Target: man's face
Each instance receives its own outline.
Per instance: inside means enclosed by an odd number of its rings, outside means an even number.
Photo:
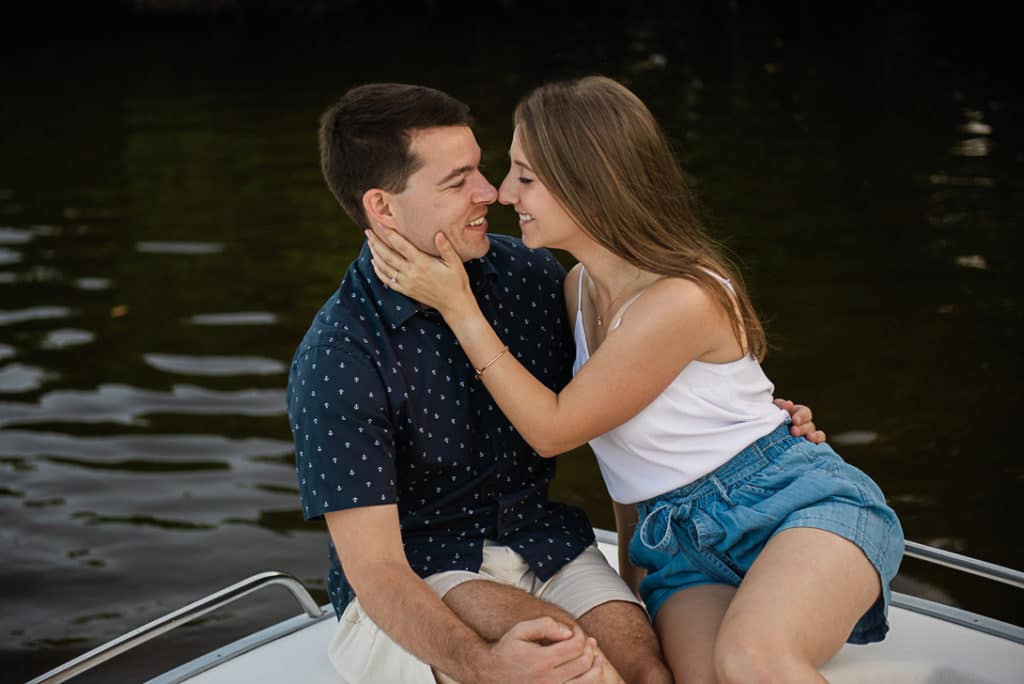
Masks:
[[[481,151],[470,128],[463,126],[426,128],[413,132],[409,151],[424,163],[408,180],[405,190],[389,197],[396,230],[423,251],[437,255],[434,237],[438,231],[443,233],[464,261],[485,256],[489,246],[487,234],[487,207],[496,200],[497,191],[479,171]]]

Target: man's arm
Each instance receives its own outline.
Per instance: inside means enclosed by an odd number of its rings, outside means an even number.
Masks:
[[[325,518],[344,572],[367,615],[394,640],[424,662],[460,681],[489,682],[529,681],[544,682],[563,682],[588,673],[595,664],[594,650],[580,630],[573,631],[549,617],[518,623],[494,644],[489,644],[455,615],[433,591],[409,566],[402,546],[396,505],[383,505],[328,512]]]
[[[804,405],[798,405],[789,400],[778,398],[773,400],[776,406],[790,413],[792,424],[790,428],[790,433],[798,438],[802,436],[813,443],[818,444],[826,442],[826,433],[818,429],[812,419],[813,415],[811,409]]]

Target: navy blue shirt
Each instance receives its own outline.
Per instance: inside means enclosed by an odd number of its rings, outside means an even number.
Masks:
[[[484,538],[516,549],[544,581],[593,543],[592,527],[581,510],[548,501],[548,487],[555,474],[555,461],[536,454],[501,413],[440,314],[384,286],[372,269],[366,245],[346,273],[340,287],[321,308],[292,360],[287,393],[288,411],[296,449],[296,469],[304,517],[315,520],[327,512],[362,506],[397,504],[405,553],[412,569],[422,577],[448,570],[479,571]],[[565,271],[546,250],[531,250],[508,236],[492,235],[488,254],[465,265],[482,312],[519,361],[552,390],[559,391],[570,379],[574,346],[566,319],[562,287]],[[353,596],[331,544],[328,592],[339,617]]]

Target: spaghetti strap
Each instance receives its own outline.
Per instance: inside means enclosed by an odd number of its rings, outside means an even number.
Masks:
[[[649,285],[643,288],[623,304],[616,313],[616,318],[612,325],[610,326],[609,331],[616,330],[621,325],[622,319],[627,309],[648,289]]]
[[[580,267],[580,272],[578,284],[577,309],[577,316],[582,316],[582,301],[583,279],[585,272],[585,267],[581,262]]]
[[[705,272],[720,282],[727,292],[733,307],[733,313],[740,324],[739,326],[741,338],[739,342],[744,351],[748,350],[747,341],[747,336],[742,324],[743,320],[742,314],[734,287],[729,279],[709,269],[701,267]]]

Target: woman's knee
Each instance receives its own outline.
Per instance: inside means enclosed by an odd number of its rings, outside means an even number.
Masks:
[[[721,640],[716,643],[713,656],[716,675],[721,684],[731,684],[735,682],[751,683],[769,681],[765,658],[756,645],[750,642],[734,640]]]
[[[818,672],[809,662],[770,637],[759,638],[755,635],[721,638],[716,644],[714,652],[714,665],[719,684],[757,684],[763,682],[805,682],[822,681]]]

